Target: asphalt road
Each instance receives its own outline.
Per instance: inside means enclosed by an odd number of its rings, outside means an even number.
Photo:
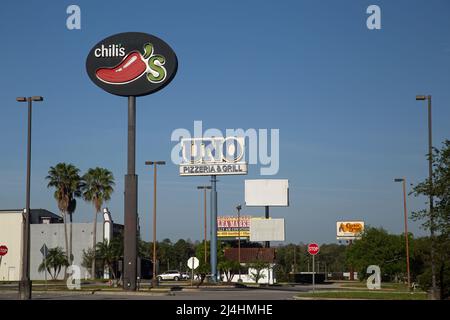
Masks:
[[[143,292],[133,293],[111,292],[100,292],[98,291],[93,294],[91,292],[63,291],[50,292],[41,291],[33,292],[33,300],[292,300],[294,295],[298,292],[303,292],[311,289],[307,286],[298,286],[300,287],[268,289],[240,289],[235,288],[221,289],[207,289],[175,291],[167,293],[149,293]],[[7,291],[0,291],[0,300],[12,300],[17,299],[17,293],[9,290]]]

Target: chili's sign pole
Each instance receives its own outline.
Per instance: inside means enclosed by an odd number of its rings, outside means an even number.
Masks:
[[[125,176],[124,227],[123,289],[136,291],[137,275],[137,212],[138,177],[135,172],[136,126],[136,97],[152,94],[166,86],[175,76],[178,66],[177,58],[173,50],[162,40],[149,34],[137,32],[128,32],[114,35],[102,40],[93,47],[89,53],[86,62],[86,69],[91,80],[102,89],[112,94],[128,98],[128,123],[127,172]]]

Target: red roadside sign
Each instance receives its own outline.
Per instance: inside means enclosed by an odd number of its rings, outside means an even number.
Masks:
[[[319,253],[319,245],[315,243],[312,243],[308,244],[308,253],[311,255],[315,255]]]
[[[7,254],[8,253],[8,249],[7,246],[3,245],[1,245],[0,248],[0,256],[3,256]]]

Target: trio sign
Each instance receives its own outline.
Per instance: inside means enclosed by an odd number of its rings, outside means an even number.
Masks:
[[[245,148],[245,141],[243,137],[206,137],[202,138],[190,138],[181,140],[182,158],[179,168],[179,175],[184,176],[225,175],[238,175],[247,174],[248,170],[247,162],[243,161]]]

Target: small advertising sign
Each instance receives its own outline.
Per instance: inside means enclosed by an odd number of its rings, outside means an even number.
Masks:
[[[338,221],[336,224],[337,239],[340,240],[351,240],[360,239],[361,235],[364,231],[364,221]]]
[[[219,216],[217,219],[217,238],[238,238],[240,233],[240,238],[250,238],[250,226],[251,216],[241,216],[239,220],[237,216]],[[238,223],[240,221],[240,229]]]

